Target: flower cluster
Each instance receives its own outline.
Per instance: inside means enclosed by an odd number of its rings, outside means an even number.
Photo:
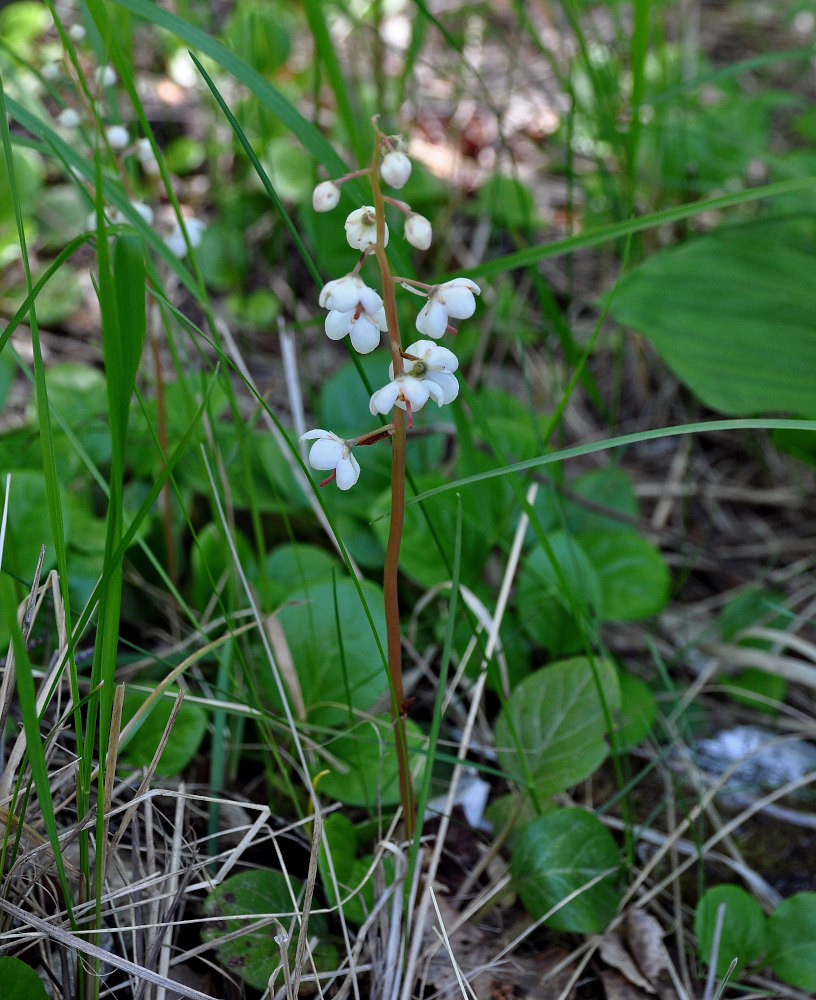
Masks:
[[[455,332],[449,321],[473,316],[480,287],[469,278],[460,277],[432,286],[412,279],[388,277],[391,288],[395,283],[426,300],[416,319],[416,330],[425,337],[402,349],[398,330],[390,329],[383,296],[367,285],[359,273],[370,255],[382,254],[389,241],[389,229],[374,206],[364,205],[348,214],[344,225],[348,245],[362,255],[352,271],[327,283],[320,292],[319,305],[329,311],[325,319],[325,332],[330,339],[339,340],[348,335],[352,346],[358,353],[367,354],[379,347],[382,332],[388,335],[394,360],[390,365],[388,382],[372,394],[369,407],[371,414],[390,414],[396,406],[406,412],[408,430],[413,427],[413,413],[421,409],[430,398],[440,406],[454,401],[460,389],[455,375],[459,362],[453,352],[435,342],[447,332]],[[320,485],[335,481],[341,490],[350,489],[359,479],[360,466],[352,452],[355,446],[371,444],[393,432],[393,423],[348,440],[322,428],[308,431],[300,440],[313,441],[308,456],[311,467],[331,473]],[[410,179],[411,163],[398,138],[378,133],[380,154],[378,165],[379,180],[392,188],[402,188]],[[380,213],[386,201],[405,216],[403,236],[414,247],[425,251],[432,243],[432,226],[428,219],[412,210],[408,203],[383,195],[379,199]],[[373,167],[317,184],[313,194],[313,206],[316,212],[329,212],[339,204],[342,183],[373,171]]]

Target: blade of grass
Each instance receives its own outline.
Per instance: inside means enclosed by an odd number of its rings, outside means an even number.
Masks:
[[[418,503],[439,494],[458,489],[489,479],[510,475],[589,454],[668,437],[736,430],[768,430],[779,429],[816,431],[816,421],[810,420],[763,418],[735,418],[692,423],[636,432],[600,441],[596,441],[543,455],[463,478],[432,488],[406,500],[406,504]]]

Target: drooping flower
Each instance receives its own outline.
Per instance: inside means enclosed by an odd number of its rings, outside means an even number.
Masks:
[[[321,429],[313,429],[303,434],[300,440],[314,440],[309,452],[308,460],[313,469],[324,471],[333,470],[331,475],[319,485],[324,485],[335,479],[340,490],[349,490],[357,481],[361,472],[359,464],[352,454],[353,443],[340,438],[332,432]]]
[[[404,229],[404,235],[409,244],[421,250],[426,250],[430,247],[432,239],[432,227],[430,221],[423,216],[417,213],[411,213],[406,218]]]
[[[61,111],[57,117],[58,123],[65,128],[72,129],[76,128],[80,123],[80,117],[78,113],[74,108],[66,107]]]
[[[434,287],[429,293],[427,302],[418,315],[415,326],[419,332],[438,340],[448,328],[448,317],[460,319],[469,318],[475,311],[475,295],[480,294],[480,287],[469,278],[459,277]]]
[[[345,223],[347,241],[352,248],[366,252],[373,249],[377,242],[377,226],[375,209],[371,206],[363,206],[349,214]],[[384,247],[388,244],[389,235],[387,223],[384,230]]]
[[[380,176],[385,183],[393,188],[400,189],[406,184],[410,176],[412,167],[410,159],[404,152],[397,150],[390,150],[384,155],[380,164]]]
[[[184,237],[181,226],[177,221],[172,231],[165,239],[165,243],[173,254],[180,259],[185,257],[188,252],[188,244]],[[194,217],[183,220],[190,246],[196,248],[201,244],[206,226],[206,222]]]
[[[325,321],[325,331],[331,340],[338,340],[349,334],[354,350],[362,354],[370,353],[379,345],[381,332],[388,329],[382,300],[378,293],[367,286],[357,274],[350,273],[341,278],[328,282],[319,295],[319,305],[330,310]]]
[[[313,207],[316,212],[327,212],[336,207],[339,202],[340,196],[340,189],[333,181],[327,180],[317,185],[313,192]]]
[[[109,87],[116,83],[117,79],[117,76],[113,68],[109,65],[102,65],[97,68],[96,73],[96,80],[99,86],[104,87]]]
[[[117,150],[123,149],[130,143],[130,137],[127,129],[121,125],[112,125],[105,128],[107,139],[112,149]]]
[[[370,402],[370,413],[388,413],[395,405],[406,410],[408,404],[417,411],[431,398],[440,406],[451,402],[457,397],[459,389],[458,383],[453,373],[458,369],[458,360],[452,352],[431,341],[421,340],[409,346],[403,353],[410,356],[403,361],[403,372],[395,376],[393,362],[389,368],[390,382],[372,395]]]

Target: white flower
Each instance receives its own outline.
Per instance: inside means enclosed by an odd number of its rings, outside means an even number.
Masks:
[[[411,213],[406,218],[404,229],[404,235],[409,244],[421,250],[426,250],[430,247],[432,239],[432,227],[430,221],[423,216],[416,213]]]
[[[41,69],[41,73],[43,78],[48,81],[52,81],[58,78],[61,74],[61,65],[53,60],[44,64]]]
[[[345,225],[347,240],[351,247],[365,252],[371,250],[376,246],[377,239],[376,210],[371,206],[364,206],[349,214],[346,220]],[[384,247],[388,244],[389,234],[387,225],[385,225],[384,234]]]
[[[453,401],[458,394],[459,386],[453,373],[458,367],[458,360],[452,352],[431,341],[423,340],[410,345],[403,353],[417,358],[412,362],[406,359],[403,364],[403,373],[394,377],[393,363],[389,369],[390,382],[372,395],[370,402],[370,413],[388,413],[395,405],[405,410],[408,402],[414,410],[419,410],[430,397],[440,406]]]
[[[185,257],[188,251],[188,246],[180,225],[177,221],[173,230],[165,239],[165,243],[173,254],[180,259]],[[194,248],[201,244],[206,225],[202,220],[193,217],[185,220],[185,226],[190,245]]]
[[[402,188],[407,182],[410,176],[412,167],[410,159],[404,152],[393,150],[385,154],[380,164],[380,174],[383,181],[388,185],[397,189]]]
[[[75,41],[82,41],[86,35],[86,30],[84,26],[78,23],[75,23],[69,27],[68,34],[71,39]]]
[[[416,319],[416,327],[419,332],[438,340],[447,330],[449,316],[460,319],[469,318],[475,311],[475,295],[480,293],[480,288],[476,283],[467,278],[460,277],[436,286],[429,293],[427,302]]]
[[[59,124],[65,128],[72,129],[76,128],[80,123],[80,117],[78,113],[74,108],[66,107],[59,114],[57,118]]]
[[[349,490],[357,481],[360,474],[360,467],[352,452],[352,443],[342,439],[333,433],[322,429],[314,429],[302,434],[301,440],[315,439],[308,456],[309,463],[313,468],[321,471],[334,470],[332,474],[319,485],[324,485],[334,479],[341,490]]]
[[[339,340],[348,334],[355,350],[362,354],[371,352],[379,345],[381,332],[388,329],[382,300],[378,293],[367,286],[358,275],[350,273],[325,285],[319,296],[319,304],[330,311],[325,321],[325,331],[331,340]]]
[[[96,80],[99,86],[104,87],[112,86],[116,82],[117,78],[115,71],[110,65],[99,66],[96,72]]]
[[[313,193],[313,207],[316,212],[327,212],[336,207],[340,199],[340,189],[333,181],[329,180],[321,183],[316,186]]]
[[[130,137],[126,128],[121,125],[113,125],[106,128],[106,134],[108,142],[113,150],[120,150],[125,148],[130,142]]]

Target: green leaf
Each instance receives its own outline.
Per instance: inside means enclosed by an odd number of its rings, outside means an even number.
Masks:
[[[298,908],[297,904],[302,888],[298,881],[279,872],[253,868],[227,878],[210,893],[204,904],[204,913],[213,920],[201,931],[204,941],[216,941],[221,937],[240,930],[261,917],[275,915],[289,937],[288,951],[290,963],[294,960],[298,924],[291,916]],[[216,954],[223,965],[257,990],[266,990],[270,976],[281,963],[280,945],[274,939],[281,931],[273,921],[266,925],[215,945]],[[309,924],[310,936],[326,936],[325,918],[318,914],[312,914]],[[330,949],[318,945],[316,955],[330,961]]]
[[[325,834],[329,844],[333,869],[340,891],[340,901],[335,892],[325,848],[321,846],[319,864],[325,893],[332,907],[341,903],[345,919],[357,924],[362,924],[372,909],[374,902],[374,884],[371,876],[364,882],[371,866],[373,855],[357,856],[358,844],[357,830],[349,818],[342,813],[334,812],[326,817],[324,825]],[[393,861],[387,853],[382,864],[388,874],[393,872]]]
[[[617,734],[619,750],[624,751],[633,749],[652,733],[657,715],[657,703],[649,686],[639,678],[624,671],[619,671],[618,678],[621,694],[621,707],[618,716],[618,725]]]
[[[41,472],[10,469],[9,518],[6,531],[3,565],[22,579],[28,581],[32,580],[42,545],[46,546],[43,575],[55,565],[56,555],[51,528],[49,523],[46,478]],[[70,522],[67,510],[63,507],[65,541],[70,539]],[[4,474],[0,487],[0,491],[4,494],[6,483]]]
[[[361,589],[374,625],[373,631],[354,583],[346,578],[314,584],[290,596],[292,602],[278,610],[278,620],[285,634],[310,722],[330,726],[344,723],[353,709],[366,710],[386,688],[386,676],[382,652],[386,642],[382,590],[372,582],[362,581]],[[277,687],[268,671],[259,678],[263,691],[274,705],[281,708]]]
[[[567,491],[570,498],[565,507],[565,518],[567,526],[574,534],[597,529],[620,529],[624,521],[612,515],[616,512],[627,518],[638,517],[639,507],[633,490],[630,477],[618,466],[610,464],[600,469],[591,470],[578,476],[569,482]],[[605,513],[599,508],[609,508],[610,514]],[[581,504],[581,498],[587,502]]]
[[[494,737],[500,766],[512,780],[523,786],[529,785],[543,798],[568,788],[590,775],[605,759],[608,752],[606,719],[592,666],[586,657],[578,657],[556,663],[535,672],[519,683],[496,721]],[[608,661],[595,660],[596,675],[609,713],[613,714],[620,706],[620,692],[615,669]]]
[[[732,677],[720,676],[719,682],[732,700],[738,704],[746,705],[756,710],[774,715],[784,700],[787,689],[787,681],[783,676],[757,668],[749,667]]]
[[[612,835],[594,815],[579,809],[561,809],[541,816],[523,829],[514,846],[511,859],[511,871],[520,897],[529,914],[535,919],[540,918],[569,895],[606,871],[613,870],[596,884],[584,891],[546,920],[548,926],[560,930],[583,933],[600,933],[614,916],[621,895],[618,886],[619,851]]]
[[[0,956],[0,980],[3,984],[3,994],[4,1000],[48,1000],[48,995],[44,985],[34,969],[16,957],[8,956]]]
[[[816,280],[816,265],[812,254],[786,243],[766,224],[721,231],[657,253],[621,279],[609,306],[616,320],[647,335],[669,366],[709,407],[728,413],[790,412],[810,416],[816,415],[816,344],[812,322],[812,289]]]
[[[725,904],[725,910],[716,967],[717,976],[724,977],[734,957],[738,960],[735,976],[763,955],[766,947],[766,922],[761,907],[754,897],[736,885],[721,885],[708,890],[701,899],[695,915],[695,928],[701,957],[706,964],[711,964],[713,940],[719,906]]]
[[[525,561],[519,577],[518,602],[519,616],[525,629],[532,639],[549,650],[554,655],[577,652],[583,645],[583,632],[574,617],[573,609],[591,619],[601,616],[603,598],[599,576],[580,544],[566,532],[559,530],[548,534],[547,539],[566,586],[566,591],[546,550],[540,545],[535,546]]]
[[[308,589],[312,584],[332,579],[332,574],[343,574],[345,571],[338,559],[326,550],[314,545],[299,543],[279,545],[267,556],[265,568],[266,577],[275,603],[282,603],[287,600],[294,590]]]
[[[157,774],[170,778],[183,770],[196,753],[206,733],[207,713],[201,706],[183,700],[157,768]],[[154,705],[125,743],[120,754],[120,759],[136,767],[142,767],[149,764],[159,744],[171,715],[173,702],[168,696],[158,697]],[[127,691],[124,700],[122,718],[123,727],[136,713],[148,696],[142,691]]]
[[[801,892],[783,901],[768,919],[768,960],[777,975],[785,982],[805,990],[816,991],[816,949],[813,944],[816,939],[816,892]]]
[[[400,802],[398,763],[391,719],[384,717],[363,721],[330,743],[329,752],[339,765],[320,778],[320,792],[348,805],[375,806],[389,806]],[[418,782],[426,759],[424,755],[425,739],[419,727],[408,719],[406,725],[408,747],[414,783]]]
[[[602,592],[603,621],[637,620],[660,612],[667,604],[669,593],[669,572],[658,550],[634,531],[619,528],[615,530],[588,531],[580,534],[577,539],[598,575]]]

